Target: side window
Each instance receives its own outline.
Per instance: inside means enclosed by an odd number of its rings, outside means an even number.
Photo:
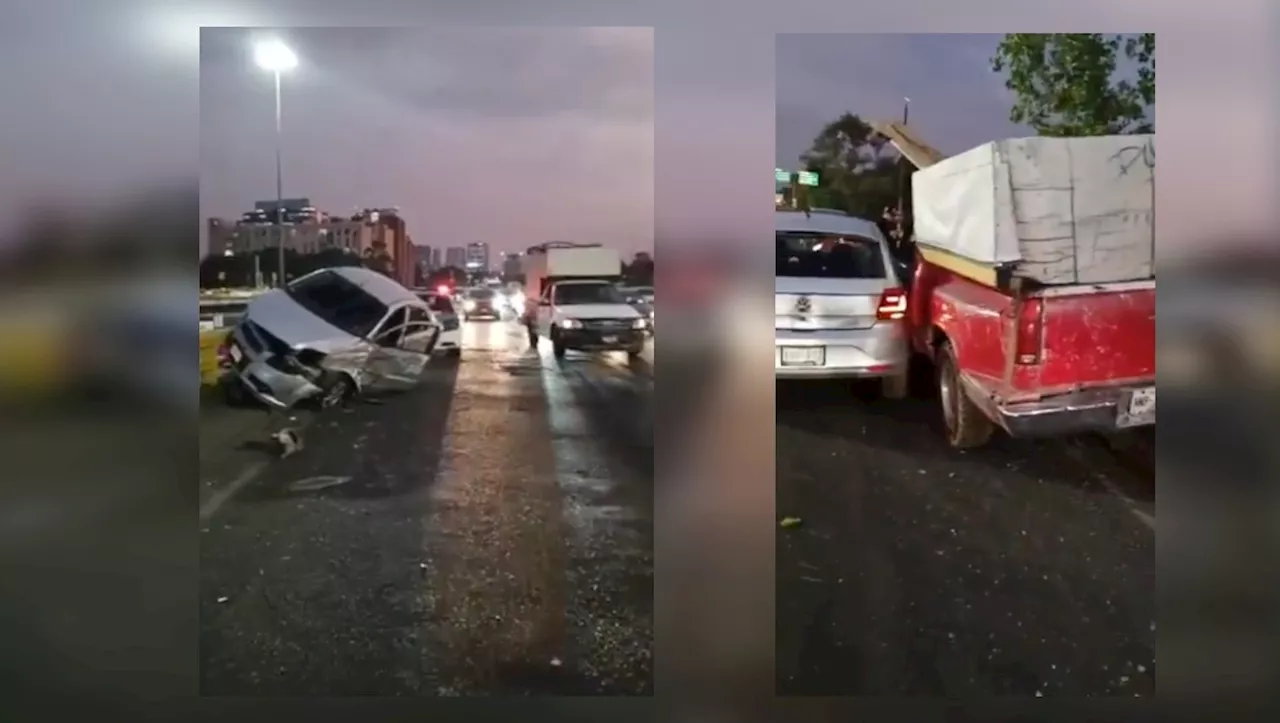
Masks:
[[[408,314],[406,308],[402,307],[394,311],[389,318],[383,322],[374,341],[383,347],[393,347],[398,346],[405,325],[408,319]]]
[[[426,309],[419,307],[409,307],[408,312],[408,322],[412,324],[430,324],[434,321],[431,315]]]

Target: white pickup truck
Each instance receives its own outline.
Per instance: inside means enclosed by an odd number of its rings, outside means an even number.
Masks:
[[[631,305],[618,287],[622,269],[621,257],[616,251],[599,245],[552,243],[530,248],[525,256],[524,270],[527,299],[524,320],[531,345],[536,347],[541,337],[549,338],[556,358],[562,358],[568,350],[585,351],[624,351],[633,357],[642,354],[649,321]]]

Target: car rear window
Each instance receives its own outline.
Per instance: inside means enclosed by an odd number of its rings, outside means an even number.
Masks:
[[[879,240],[857,236],[845,236],[807,233],[777,232],[776,237],[777,258],[776,263],[776,276],[785,277],[872,279],[882,279],[887,277],[882,245]]]
[[[491,299],[494,295],[494,291],[487,289],[473,289],[468,292],[468,297],[474,299]]]
[[[338,274],[326,272],[307,276],[289,284],[285,290],[293,300],[313,314],[335,327],[355,336],[366,337],[386,314],[389,308],[358,285]]]

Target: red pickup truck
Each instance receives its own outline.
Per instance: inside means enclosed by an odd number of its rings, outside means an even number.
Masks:
[[[1155,331],[1155,281],[1013,289],[988,286],[921,258],[916,265],[909,304],[914,349],[932,360],[937,370],[942,412],[950,443],[957,447],[975,447],[987,441],[996,425],[1014,436],[1040,436],[1115,429],[1154,423]]]
[[[981,446],[997,427],[1014,436],[1039,436],[1115,430],[1155,424],[1155,295],[1152,198],[1149,187],[1155,161],[1152,137],[1119,136],[1081,139],[1038,138],[992,143],[924,168],[913,174],[916,243],[908,310],[913,347],[936,364],[944,425],[953,447]]]

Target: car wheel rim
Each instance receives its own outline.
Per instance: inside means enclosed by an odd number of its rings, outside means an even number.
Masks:
[[[343,381],[339,381],[334,386],[330,388],[323,401],[323,406],[327,407],[331,407],[341,402],[346,395],[347,382]]]

